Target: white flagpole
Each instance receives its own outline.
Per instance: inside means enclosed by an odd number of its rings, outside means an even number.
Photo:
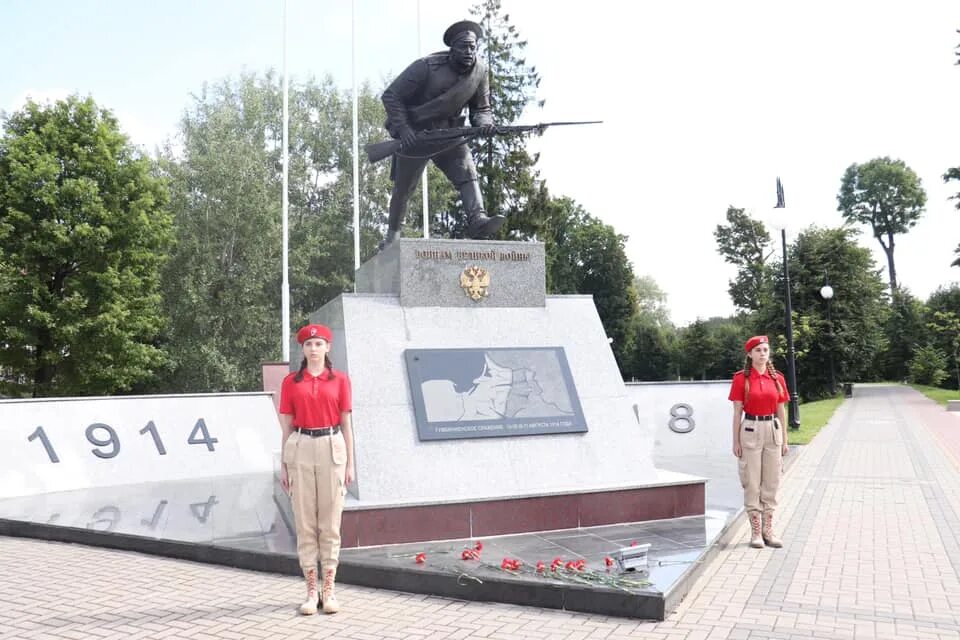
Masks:
[[[284,362],[290,362],[290,296],[288,272],[288,182],[288,134],[289,122],[288,99],[287,46],[287,0],[283,1],[283,57],[282,68],[283,83],[282,164],[283,168],[282,179],[282,302],[282,358]]]
[[[360,214],[359,191],[358,120],[358,96],[356,70],[356,0],[351,1],[351,25],[352,61],[353,109],[352,113],[353,157],[353,176],[354,250],[355,258],[354,262],[355,272],[360,269]],[[356,290],[356,276],[353,283]]]
[[[422,202],[423,236],[425,239],[429,238],[430,221],[428,204],[428,168],[425,166],[422,176]],[[421,32],[420,0],[417,0],[417,27],[418,55],[423,56]]]

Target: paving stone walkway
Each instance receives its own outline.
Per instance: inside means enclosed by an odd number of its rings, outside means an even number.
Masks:
[[[246,638],[442,638],[463,639],[538,638],[563,640],[641,638],[663,640],[848,639],[959,639],[960,630],[960,420],[908,387],[858,384],[854,398],[846,401],[814,442],[800,453],[783,484],[779,522],[786,544],[783,550],[748,549],[746,525],[706,569],[683,604],[666,621],[656,623],[497,604],[477,603],[346,586],[339,589],[343,611],[335,616],[299,617],[294,610],[302,592],[298,579],[73,545],[0,537],[0,639],[175,638],[240,640]]]

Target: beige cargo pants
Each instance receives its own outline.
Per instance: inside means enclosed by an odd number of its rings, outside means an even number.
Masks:
[[[744,505],[747,512],[756,512],[773,513],[777,506],[777,497],[782,471],[782,459],[783,427],[777,419],[764,421],[744,420],[740,427],[740,441],[742,452],[739,462],[739,474],[744,493]]]
[[[346,445],[342,434],[314,437],[296,432],[292,432],[283,447],[282,460],[286,464],[290,486],[290,495],[295,520],[297,540],[297,552],[301,568],[305,570],[317,567],[319,561],[323,571],[337,568],[341,541],[340,536],[341,521],[345,492]]]

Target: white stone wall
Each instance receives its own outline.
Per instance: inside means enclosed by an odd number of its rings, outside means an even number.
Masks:
[[[709,381],[705,382],[682,382],[626,383],[627,394],[631,404],[637,406],[639,420],[652,432],[658,457],[729,455],[732,439],[732,403],[727,399],[730,388],[730,381]],[[692,411],[691,417],[694,422],[694,429],[685,433],[679,433],[670,429],[670,422],[674,415],[683,415],[689,412],[679,404],[687,404]],[[679,418],[673,422],[679,430],[687,429],[690,424]]]
[[[457,501],[637,487],[664,482],[652,463],[653,425],[639,426],[591,296],[548,296],[544,308],[455,308],[401,307],[397,295],[345,294],[311,316],[311,320],[335,327],[334,362],[348,370],[353,383],[358,484],[351,489],[364,505]],[[588,433],[419,442],[403,356],[405,348],[545,347],[563,346],[588,426]]]
[[[0,401],[0,498],[117,485],[272,472],[275,451],[279,450],[280,428],[271,395],[265,393],[65,398]]]

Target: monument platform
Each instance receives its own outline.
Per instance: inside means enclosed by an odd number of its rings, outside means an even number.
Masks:
[[[450,540],[342,549],[337,579],[346,583],[471,600],[491,601],[649,619],[662,619],[686,593],[705,559],[729,524],[732,513],[712,511],[702,516],[501,536],[468,536]],[[268,474],[250,474],[238,476],[93,488],[35,496],[0,499],[0,534],[112,548],[267,572],[300,575],[294,530],[282,504],[274,500],[275,482]],[[584,560],[590,574],[611,580],[618,574],[607,571],[604,558],[631,544],[650,544],[648,572],[641,575],[625,574],[627,580],[620,587],[583,579],[563,569],[557,577],[535,573],[538,560],[548,565],[559,556],[565,561]],[[522,560],[523,568],[513,573],[499,569],[504,557]],[[477,560],[461,560],[462,549],[475,547],[479,540],[484,549]],[[424,564],[414,562],[417,552],[427,554]]]
[[[369,586],[645,618],[659,618],[682,596],[711,546],[730,523],[728,511],[705,511],[705,478],[656,468],[653,455],[658,416],[646,421],[627,392],[591,296],[546,296],[543,246],[537,243],[468,242],[401,240],[360,269],[357,293],[341,295],[310,317],[334,330],[334,366],[349,373],[353,382],[356,482],[351,485],[343,518],[340,580]],[[289,502],[276,483],[280,428],[267,394],[0,401],[0,414],[10,426],[1,433],[7,493],[0,492],[0,533],[85,543],[260,570],[299,574]],[[650,544],[648,573],[617,578],[603,560],[633,543]],[[585,572],[536,573],[537,563],[557,560],[580,561]],[[484,544],[480,558],[462,559],[461,551]],[[502,558],[518,559],[522,569],[501,569]]]
[[[285,497],[277,486],[274,471],[263,447],[258,451],[252,442],[273,442],[279,426],[268,421],[270,400],[266,394],[228,394],[219,396],[64,400],[0,401],[0,412],[8,424],[7,471],[15,479],[19,461],[47,472],[21,484],[32,487],[32,494],[0,496],[0,534],[94,545],[298,576],[295,536]],[[466,599],[495,601],[640,618],[661,619],[683,596],[736,521],[743,494],[728,482],[737,476],[726,444],[729,405],[724,384],[662,384],[628,385],[627,393],[654,442],[652,458],[661,484],[685,477],[661,469],[701,473],[708,477],[704,515],[629,522],[600,526],[564,526],[512,535],[500,535],[478,528],[452,533],[448,540],[423,540],[401,544],[377,544],[344,526],[343,537],[373,545],[342,549],[340,579],[347,583]],[[641,577],[626,573],[626,582],[613,586],[604,558],[633,543],[649,545],[649,572]],[[110,459],[95,455],[83,435],[84,425],[96,415],[115,427],[121,452]],[[209,462],[198,468],[199,478],[161,479],[155,475],[157,460],[179,462],[191,454]],[[563,569],[559,576],[537,574],[537,561],[549,565],[558,557],[566,561],[583,560],[592,580]],[[694,430],[668,428],[668,404],[686,402],[695,421]],[[201,416],[207,425],[214,452],[203,443],[189,444],[188,434]],[[60,463],[52,464],[42,441],[27,438],[36,427],[31,417],[42,423]],[[588,500],[589,494],[580,493],[550,506],[568,514],[576,511],[569,503]],[[167,455],[159,455],[150,430],[137,431],[149,419],[154,421]],[[503,510],[527,525],[543,510]],[[479,542],[485,546],[479,560],[461,560],[461,552]],[[626,508],[658,509],[653,500],[622,500]],[[499,568],[504,557],[524,563],[516,572]],[[360,501],[350,496],[344,521],[354,517]],[[383,522],[367,529],[370,536],[393,533]],[[239,475],[212,475],[228,467],[247,470]],[[62,477],[48,473],[50,465],[70,471]],[[424,564],[414,562],[417,552],[427,554]],[[408,520],[410,531],[420,531],[418,523]],[[121,476],[138,479],[123,485]],[[90,433],[97,438],[103,426]],[[519,501],[536,499],[510,496]]]
[[[656,470],[652,459],[653,429],[638,422],[591,295],[553,296],[545,293],[545,253],[543,243],[400,239],[359,268],[355,293],[343,294],[311,315],[309,320],[330,326],[334,335],[331,359],[354,380],[353,411],[356,482],[351,485],[343,523],[343,546],[362,546],[564,529],[704,514],[704,481],[702,477]]]

